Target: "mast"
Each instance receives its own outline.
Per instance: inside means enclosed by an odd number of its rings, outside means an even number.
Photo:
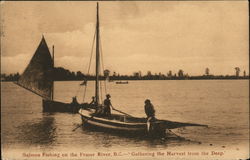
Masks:
[[[96,76],[95,91],[95,99],[98,106],[99,103],[99,6],[97,1],[97,15],[96,30]]]
[[[54,79],[53,79],[51,91],[51,100],[54,100]],[[52,65],[54,71],[54,44],[52,47]]]

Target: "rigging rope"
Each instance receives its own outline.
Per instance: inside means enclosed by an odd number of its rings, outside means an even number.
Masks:
[[[92,62],[92,58],[94,46],[95,42],[94,44],[96,36],[96,31],[95,31],[92,43],[91,52],[91,54],[88,68],[87,75],[89,75],[91,63]],[[86,84],[84,89],[83,98],[83,102],[84,102],[86,94],[87,84]],[[80,86],[77,93],[77,95],[79,91],[81,86]]]
[[[89,75],[91,65],[93,52],[94,46],[95,42],[94,44],[96,37],[96,32],[97,32],[96,30],[93,38],[91,50],[91,54],[89,63],[88,68],[87,75]],[[100,41],[100,51],[101,63],[100,70],[102,69],[104,71],[103,53],[102,50],[101,38],[99,39]],[[102,95],[102,86],[101,81],[99,82],[100,86],[100,95],[101,101],[103,100]],[[83,96],[83,102],[84,102],[86,94],[87,86],[87,84],[86,84],[84,89]],[[104,89],[106,95],[107,93],[106,78],[104,81]],[[76,97],[78,95],[81,87],[81,85],[80,85],[76,93]]]
[[[102,43],[101,43],[101,38],[100,38],[100,48],[101,50],[100,50],[100,53],[101,53],[101,62],[102,62],[102,68],[104,73],[104,61],[103,61]],[[105,96],[107,94],[106,79],[104,79],[104,90],[105,90]],[[100,35],[101,36],[101,35]],[[105,77],[104,77],[105,78]]]
[[[102,95],[102,86],[101,81],[99,82],[100,86],[100,92],[101,104],[103,100]]]

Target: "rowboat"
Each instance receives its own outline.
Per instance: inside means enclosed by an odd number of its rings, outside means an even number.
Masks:
[[[130,82],[126,81],[120,81],[116,82],[116,84],[128,84]]]
[[[146,118],[135,117],[123,112],[116,109],[112,109],[120,113],[118,114],[104,115],[98,111],[103,111],[104,104],[100,103],[99,88],[99,72],[100,66],[99,68],[100,58],[99,43],[100,45],[99,37],[100,39],[99,30],[99,7],[97,2],[97,19],[95,36],[96,42],[96,71],[95,76],[96,74],[95,83],[95,95],[94,99],[95,103],[91,104],[92,105],[85,104],[85,106],[78,111],[81,117],[84,128],[91,129],[95,131],[101,131],[111,133],[117,133],[122,135],[143,136],[154,138],[165,137],[166,135],[166,130],[180,127],[189,126],[204,126],[204,125],[176,122],[164,120],[158,120],[156,119],[152,121]]]

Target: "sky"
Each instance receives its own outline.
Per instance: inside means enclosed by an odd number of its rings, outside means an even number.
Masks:
[[[210,74],[219,75],[230,75],[235,74],[235,67],[240,67],[242,75],[244,69],[249,74],[249,42],[248,1],[208,1],[204,2],[198,1],[126,1],[122,2],[116,1],[99,2],[100,14],[100,30],[104,68],[114,72],[122,74],[132,74],[133,72],[140,71],[145,75],[148,71],[165,74],[170,70],[175,74],[181,69],[190,75],[201,75],[205,74],[205,68],[210,68]],[[91,48],[95,30],[96,16],[96,2],[71,1],[58,1],[44,2],[40,1],[6,2],[1,2],[1,73],[7,73],[23,72],[39,44],[43,34],[49,47],[55,46],[55,66],[60,66],[75,71],[87,72],[88,65],[91,53]],[[92,61],[91,74],[94,70],[94,65]]]

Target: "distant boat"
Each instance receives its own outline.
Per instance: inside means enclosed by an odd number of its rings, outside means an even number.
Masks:
[[[54,47],[53,45],[53,50],[52,57],[46,42],[44,36],[42,36],[42,39],[38,47],[29,63],[27,67],[21,75],[19,79],[15,84],[16,84],[41,97],[42,99],[43,112],[64,112],[77,113],[80,107],[80,106],[76,100],[76,97],[73,97],[73,101],[71,103],[67,103],[56,101],[54,99],[54,81],[53,77],[54,69]]]
[[[95,131],[99,130],[105,132],[113,133],[117,133],[122,135],[145,136],[154,137],[158,138],[161,137],[165,137],[166,129],[176,128],[180,127],[189,126],[202,126],[204,125],[186,123],[176,122],[164,120],[157,120],[150,122],[145,118],[135,117],[123,112],[113,108],[113,111],[116,111],[122,114],[112,114],[109,116],[105,116],[101,114],[98,114],[98,110],[102,111],[103,106],[100,102],[99,87],[100,82],[99,81],[100,58],[99,47],[99,37],[100,39],[99,30],[99,8],[97,2],[97,11],[96,36],[96,70],[95,77],[96,75],[95,84],[95,92],[94,103],[90,105],[93,109],[91,107],[87,107],[78,111],[81,116],[82,122],[85,128],[93,129]]]
[[[126,81],[117,81],[116,84],[128,84],[130,82]]]

